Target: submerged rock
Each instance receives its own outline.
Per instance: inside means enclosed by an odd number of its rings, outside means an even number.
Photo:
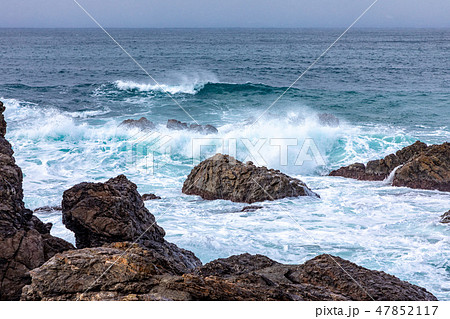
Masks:
[[[392,185],[397,186],[404,186],[413,188],[428,189],[434,189],[444,191],[450,191],[450,143],[444,143],[440,145],[434,145],[428,146],[424,143],[418,141],[413,144],[383,158],[385,159],[370,161],[365,165],[361,163],[357,163],[331,172],[329,176],[340,176],[362,180],[385,180],[388,176],[393,172]]]
[[[276,262],[265,256],[244,254],[214,261],[199,268],[194,272],[180,276],[163,257],[154,252],[126,243],[115,243],[104,247],[90,248],[58,254],[39,268],[32,271],[32,283],[23,289],[22,300],[29,300],[323,300],[421,300],[437,300],[434,296],[423,288],[404,282],[393,276],[361,267],[341,258],[327,255],[321,255],[301,265],[286,265]]]
[[[218,133],[218,129],[211,125],[206,125],[192,124],[188,125],[188,123],[181,122],[177,120],[173,119],[169,119],[166,126],[168,129],[177,130],[188,130],[204,134],[214,134]]]
[[[141,117],[139,120],[129,119],[123,121],[120,125],[121,125],[133,128],[138,128],[142,130],[154,130],[156,127],[154,123],[150,121],[146,118],[145,117]]]
[[[161,197],[151,193],[149,194],[144,194],[143,193],[142,198],[144,201],[153,200],[161,199]]]
[[[0,101],[0,300],[19,300],[23,285],[29,284],[31,279],[29,273],[31,269],[38,267],[57,253],[65,250],[74,248],[70,243],[50,235],[51,223],[43,224],[30,210],[26,209],[23,200],[22,177],[22,171],[15,163],[12,147],[5,138],[6,124],[3,114],[5,108]]]
[[[450,223],[450,210],[448,211],[441,216],[441,218],[440,222],[443,223]]]
[[[103,183],[81,183],[64,192],[62,204],[63,223],[68,229],[72,230],[75,234],[77,248],[95,247],[114,242],[136,242],[163,255],[182,273],[201,265],[200,260],[191,252],[180,248],[173,244],[169,243],[164,239],[165,233],[163,229],[157,225],[155,218],[144,205],[142,198],[137,191],[137,186],[122,174]]]
[[[310,196],[318,196],[309,189],[306,184],[299,180],[288,176],[277,170],[269,169],[265,167],[257,167],[250,162],[245,164],[227,155],[218,154],[202,162],[193,169],[187,178],[183,185],[182,192],[189,195],[198,195],[205,199],[211,200],[220,199],[230,200],[236,202],[253,203],[268,200],[274,200],[287,197]]]

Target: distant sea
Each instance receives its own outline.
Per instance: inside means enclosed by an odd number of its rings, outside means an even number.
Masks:
[[[450,193],[393,187],[387,182],[365,182],[326,176],[331,170],[344,165],[381,158],[419,140],[431,144],[450,141],[450,29],[352,29],[271,108],[255,123],[258,118],[344,30],[334,29],[111,29],[110,33],[161,85],[157,85],[100,29],[0,29],[0,99],[6,104],[7,138],[13,145],[17,162],[24,172],[24,197],[28,208],[60,205],[63,191],[82,181],[103,181],[122,173],[137,184],[141,194],[151,192],[164,198],[145,203],[166,231],[168,240],[194,252],[203,262],[244,252],[264,254],[280,262],[301,263],[321,253],[337,255],[369,268],[381,270],[428,289],[440,299],[450,300],[450,226],[439,223],[439,216],[450,209]],[[301,179],[322,198],[292,198],[262,203],[263,209],[252,212],[239,212],[244,205],[225,201],[207,201],[180,193],[183,182],[195,164],[218,151],[235,155],[241,160],[252,160]],[[220,133],[211,135],[165,129],[165,124],[170,117],[184,122],[215,125]],[[40,213],[39,218],[54,223],[53,234],[74,242],[73,234],[63,227],[60,213]],[[153,132],[143,132],[118,125],[126,118],[138,119],[143,116],[154,122],[158,128]],[[299,166],[297,159],[306,140],[315,145],[322,161],[310,154]],[[323,112],[339,118],[339,126],[328,126],[317,118]],[[256,147],[262,163],[250,156],[244,140]],[[287,157],[282,158],[278,141],[289,141]],[[192,145],[203,144],[200,153]],[[289,215],[301,225],[302,231]]]

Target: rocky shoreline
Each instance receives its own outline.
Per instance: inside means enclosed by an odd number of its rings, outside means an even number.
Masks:
[[[5,138],[6,126],[3,115],[4,107],[0,101],[0,279],[0,300],[290,300],[438,300],[425,289],[401,280],[383,272],[367,269],[336,256],[320,255],[300,265],[284,265],[261,255],[244,254],[216,260],[204,265],[193,253],[166,241],[164,231],[147,208],[135,185],[122,174],[103,183],[81,183],[63,192],[62,206],[63,224],[75,233],[77,249],[69,243],[50,234],[51,224],[43,224],[23,203],[22,172],[15,162],[11,146]],[[225,155],[217,154],[213,161],[203,162],[191,172],[183,187],[183,192],[202,196],[207,199],[219,198],[250,203],[294,196],[317,196],[302,182],[278,171],[257,167],[250,163],[243,164]],[[249,182],[256,179],[258,188],[251,188]]]

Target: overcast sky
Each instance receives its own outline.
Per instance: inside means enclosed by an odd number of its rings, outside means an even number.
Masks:
[[[104,27],[343,27],[347,26],[375,0],[78,0]],[[0,27],[96,27],[93,23],[73,0],[1,0],[0,9]],[[450,0],[379,0],[356,26],[362,27],[450,27]]]

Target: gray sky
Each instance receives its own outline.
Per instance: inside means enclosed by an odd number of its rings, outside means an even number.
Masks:
[[[375,0],[171,0],[78,0],[104,27],[343,27],[347,26]],[[0,27],[96,27],[93,23],[79,7],[71,0],[1,0]],[[380,0],[356,26],[362,27],[450,27],[450,0]]]

